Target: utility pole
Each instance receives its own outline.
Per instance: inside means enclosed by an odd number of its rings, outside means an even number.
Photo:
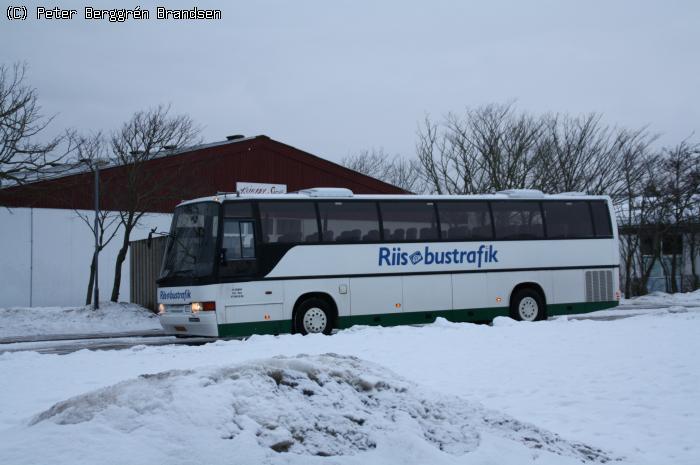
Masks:
[[[100,164],[99,160],[95,160],[94,167],[94,207],[95,211],[94,224],[94,237],[95,241],[94,260],[94,299],[93,306],[94,310],[99,309],[99,276],[98,272],[99,268],[98,264],[99,254],[99,238],[98,234],[99,222],[99,168]]]

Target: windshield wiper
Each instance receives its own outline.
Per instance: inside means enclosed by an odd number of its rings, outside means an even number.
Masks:
[[[147,247],[150,249],[152,241],[152,235],[156,235],[164,237],[175,237],[170,234],[171,233],[161,232],[157,232],[157,227],[153,227],[150,231],[148,235],[147,242]]]

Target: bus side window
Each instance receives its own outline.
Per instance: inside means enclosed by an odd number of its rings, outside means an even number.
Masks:
[[[250,274],[254,272],[256,268],[255,261],[255,247],[254,224],[253,220],[246,220],[234,218],[224,218],[223,233],[221,249],[221,260],[219,270],[220,276],[233,276]]]
[[[612,237],[612,231],[610,221],[610,216],[607,204],[605,201],[591,201],[590,203],[596,235],[596,237]]]
[[[224,252],[224,257],[225,261],[255,259],[255,246],[253,222],[242,220],[227,218],[224,221],[224,233],[222,241],[222,249]]]
[[[255,252],[255,238],[252,206],[250,202],[234,201],[226,201],[224,205],[219,271],[220,276],[237,276],[251,274],[256,271]]]
[[[241,242],[239,222],[238,220],[230,219],[224,219],[224,228],[222,242],[222,248],[224,252],[224,260],[230,260],[242,257],[241,256]]]
[[[438,209],[442,234],[442,239],[453,240],[481,240],[493,238],[489,208],[487,202],[475,202],[438,202]]]
[[[288,201],[284,202],[260,202],[259,207],[263,238],[263,243],[300,243],[318,236],[318,222],[314,203],[306,201]]]
[[[548,201],[543,203],[543,207],[547,229],[547,237],[553,239],[577,239],[590,238],[594,237],[593,232],[593,224],[587,202],[583,201]]]
[[[336,201],[323,201],[318,203],[322,232],[322,237],[325,242],[366,242],[379,241],[380,237],[377,206],[375,202],[357,201],[344,202]]]
[[[495,201],[491,203],[495,223],[496,239],[524,240],[533,239],[544,239],[544,229],[540,207],[538,202],[526,201]]]
[[[252,221],[241,221],[239,224],[240,228],[241,242],[242,251],[241,252],[241,257],[244,259],[251,259],[255,258],[255,250],[254,229]]]
[[[389,202],[380,202],[383,227],[385,229],[384,240],[390,242],[435,240],[439,238],[439,233],[437,227],[437,220],[433,202],[418,201],[400,202]]]

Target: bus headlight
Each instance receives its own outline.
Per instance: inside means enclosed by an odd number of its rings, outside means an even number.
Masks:
[[[192,313],[197,313],[201,311],[215,311],[216,309],[215,302],[192,302],[191,305],[191,309]]]
[[[158,306],[158,315],[161,315],[165,313],[166,311],[166,306],[162,303],[161,302]]]

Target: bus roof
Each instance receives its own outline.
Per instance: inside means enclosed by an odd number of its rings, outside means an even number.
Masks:
[[[609,200],[609,196],[603,195],[591,195],[581,192],[569,192],[554,194],[545,194],[540,191],[527,189],[502,191],[491,194],[457,195],[418,195],[414,194],[394,195],[363,194],[355,195],[349,189],[335,188],[314,188],[297,192],[281,194],[241,194],[234,192],[220,193],[216,195],[183,201],[177,206],[208,201],[215,202],[253,200],[341,200],[355,199],[360,200],[440,200],[540,200],[544,199],[555,200],[587,200],[594,199]]]

